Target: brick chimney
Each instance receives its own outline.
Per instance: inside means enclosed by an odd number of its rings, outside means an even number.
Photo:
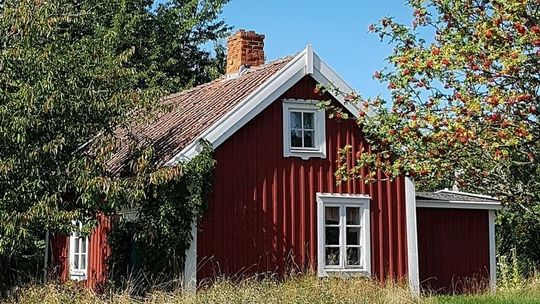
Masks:
[[[227,39],[227,63],[226,74],[232,74],[237,73],[243,65],[247,65],[253,67],[261,65],[265,63],[264,46],[264,35],[258,34],[253,31],[246,31],[241,29]]]

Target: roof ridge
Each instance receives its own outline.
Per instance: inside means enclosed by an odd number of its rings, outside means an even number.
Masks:
[[[276,59],[264,64],[255,67],[251,67],[242,74],[237,77],[233,78],[227,78],[227,75],[223,75],[211,81],[204,83],[198,85],[175,93],[170,94],[162,98],[162,103],[170,99],[184,95],[203,88],[218,82],[236,80],[252,73],[271,66],[275,65],[280,64],[291,59],[295,57],[298,53],[282,57]]]

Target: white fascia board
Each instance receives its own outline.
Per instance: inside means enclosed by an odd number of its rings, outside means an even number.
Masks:
[[[438,208],[461,209],[466,209],[489,210],[500,210],[502,205],[498,202],[484,202],[462,201],[451,201],[429,200],[417,200],[416,203],[418,208]]]
[[[188,161],[200,152],[199,139],[207,139],[215,149],[246,124],[305,76],[310,75],[322,85],[334,85],[340,92],[349,93],[353,92],[352,88],[325,63],[319,57],[313,50],[312,46],[308,45],[305,49],[294,58],[284,67],[260,86],[235,107],[221,118],[181,151],[166,163],[165,166],[169,166],[174,165],[181,161]],[[345,101],[342,95],[330,92],[338,101],[356,117],[358,114],[358,108],[352,104]]]
[[[314,53],[313,60],[313,78],[320,84],[326,87],[334,86],[339,92],[345,94],[349,94],[354,92],[351,86],[346,83],[338,74],[323,61],[320,58],[316,53]],[[342,94],[337,94],[331,88],[327,91],[336,99],[356,118],[358,117],[359,108],[355,105],[345,100]]]

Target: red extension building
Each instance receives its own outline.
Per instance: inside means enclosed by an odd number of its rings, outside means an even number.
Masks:
[[[142,131],[152,139],[163,165],[170,165],[194,157],[198,152],[198,140],[204,138],[214,145],[217,163],[214,186],[208,209],[200,222],[193,228],[194,240],[187,254],[185,273],[186,284],[191,287],[217,273],[230,276],[272,272],[281,274],[291,271],[316,270],[319,276],[369,276],[381,281],[406,279],[415,293],[422,287],[447,291],[460,289],[472,279],[495,284],[495,247],[494,213],[501,206],[494,198],[446,190],[432,193],[415,193],[414,183],[405,177],[368,184],[351,180],[338,186],[334,175],[338,149],[350,144],[355,152],[369,147],[355,121],[330,119],[325,111],[317,106],[318,101],[329,100],[355,118],[360,110],[344,100],[343,95],[330,91],[320,95],[316,89],[317,84],[336,87],[345,94],[353,91],[309,46],[296,55],[265,63],[263,35],[241,30],[228,39],[227,75],[209,83],[167,97],[163,101],[178,106]],[[88,239],[74,235],[54,240],[53,257],[62,277],[87,281],[88,286],[95,286],[106,279],[107,233],[111,223],[103,217],[100,225]]]

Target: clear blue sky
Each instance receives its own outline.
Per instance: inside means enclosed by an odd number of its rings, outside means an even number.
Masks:
[[[377,81],[372,79],[373,72],[385,66],[385,59],[391,52],[391,47],[385,42],[381,42],[376,34],[368,33],[368,25],[386,16],[394,16],[396,20],[410,25],[412,18],[411,9],[401,0],[381,0],[377,1],[355,0],[231,0],[225,7],[222,15],[228,24],[237,29],[253,30],[266,35],[265,42],[265,49],[267,60],[272,60],[301,51],[307,44],[311,43],[318,54],[326,62],[352,86],[361,94],[366,97],[375,96],[380,93],[387,97],[386,87]]]

